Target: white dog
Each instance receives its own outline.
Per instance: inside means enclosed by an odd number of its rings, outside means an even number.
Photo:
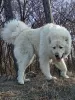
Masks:
[[[67,57],[70,53],[71,49],[71,37],[68,30],[65,28],[61,26],[57,25],[50,23],[52,24],[48,24],[40,28],[34,29],[32,29],[26,25],[22,22],[17,20],[12,20],[6,24],[5,25],[4,29],[3,27],[2,36],[3,40],[4,40],[8,43],[10,43],[14,44],[14,54],[17,60],[18,68],[18,78],[17,78],[19,83],[22,84],[24,84],[24,81],[28,81],[30,79],[26,79],[25,74],[24,76],[25,71],[28,66],[28,65],[34,54],[38,56],[39,57],[40,67],[42,71],[42,72],[46,77],[49,80],[54,79],[57,77],[53,77],[50,72],[49,61],[51,59],[53,60],[57,68],[59,68],[61,71],[61,75],[66,78],[70,78],[68,77],[70,76],[66,75],[67,71],[67,68],[63,58]]]

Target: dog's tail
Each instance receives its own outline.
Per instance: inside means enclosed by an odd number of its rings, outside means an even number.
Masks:
[[[24,25],[26,24],[21,21],[14,19],[16,20],[12,20],[6,23],[5,24],[4,28],[2,29],[1,36],[4,41],[10,44],[14,44],[14,42],[16,38],[17,36],[18,38],[19,34],[21,34],[23,30],[25,30],[29,28],[27,25]]]

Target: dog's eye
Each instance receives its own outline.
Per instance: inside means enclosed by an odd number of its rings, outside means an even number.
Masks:
[[[56,49],[56,47],[53,47],[53,49]]]
[[[64,47],[60,46],[58,47],[61,49]]]

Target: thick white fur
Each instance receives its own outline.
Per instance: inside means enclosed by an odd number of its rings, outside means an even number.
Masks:
[[[48,24],[40,28],[34,29],[29,28],[29,27],[22,22],[21,21],[13,20],[9,22],[8,22],[3,29],[2,33],[2,37],[6,42],[14,44],[14,54],[17,60],[18,68],[18,81],[20,84],[24,84],[24,81],[28,81],[28,79],[26,79],[24,74],[27,67],[34,54],[38,56],[39,57],[40,67],[43,73],[46,77],[49,80],[53,78],[57,78],[55,77],[53,77],[50,72],[49,61],[51,59],[53,60],[57,68],[59,68],[61,71],[61,75],[66,78],[70,78],[66,75],[67,71],[67,68],[63,58],[64,58],[70,54],[71,48],[71,37],[67,29],[61,26],[57,25],[50,23],[52,24]],[[57,60],[55,56],[56,53],[58,53],[60,58],[60,60]],[[63,46],[62,47],[60,50],[59,46]],[[54,46],[57,49],[53,49]]]

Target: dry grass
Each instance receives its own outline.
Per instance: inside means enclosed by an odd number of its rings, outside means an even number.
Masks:
[[[64,79],[61,77],[56,76],[59,78],[56,80],[47,81],[44,76],[40,73],[35,75],[36,76],[30,74],[29,72],[27,76],[30,77],[31,81],[32,82],[27,82],[23,85],[19,85],[16,80],[9,80],[11,81],[6,80],[2,81],[0,80],[1,81],[0,84],[0,100],[75,100],[75,80],[74,75],[75,77],[74,73],[72,77],[69,78],[71,79]]]

